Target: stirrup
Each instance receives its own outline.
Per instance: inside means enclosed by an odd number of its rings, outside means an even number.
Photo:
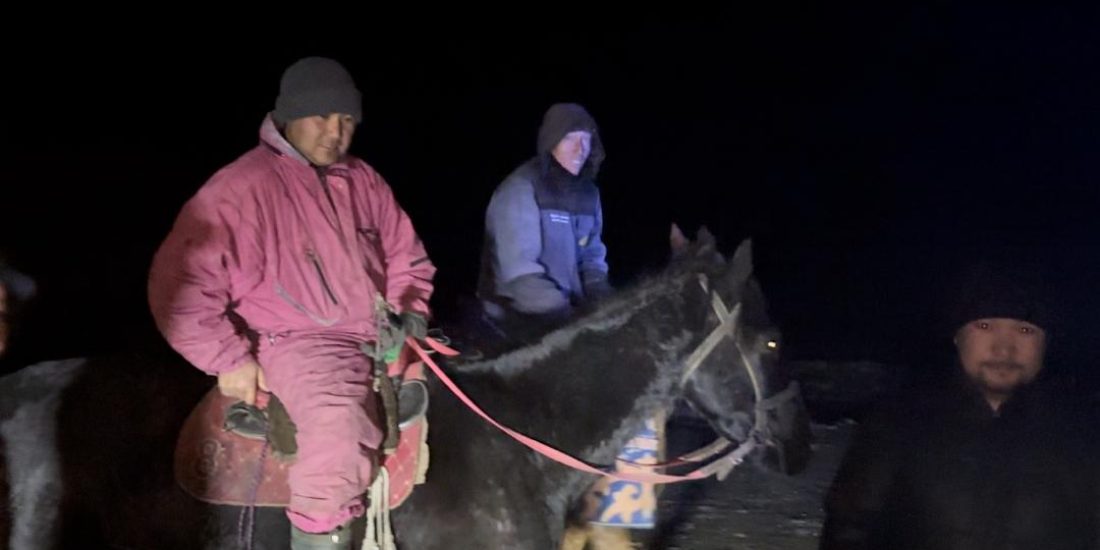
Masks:
[[[414,423],[426,414],[428,405],[428,391],[426,383],[421,380],[408,380],[401,384],[398,394],[398,429],[403,430]]]
[[[238,401],[227,408],[224,417],[223,429],[248,439],[263,441],[267,438],[268,428],[267,415],[260,409],[243,401]]]

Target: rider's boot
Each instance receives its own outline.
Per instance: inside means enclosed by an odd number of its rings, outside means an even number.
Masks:
[[[349,525],[342,526],[333,531],[326,533],[307,533],[291,525],[291,550],[351,550],[352,544],[352,531]]]

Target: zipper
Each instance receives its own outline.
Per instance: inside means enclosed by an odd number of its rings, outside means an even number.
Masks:
[[[276,290],[277,294],[298,311],[306,315],[319,324],[326,326],[331,326],[335,324],[338,319],[333,319],[323,318],[309,310],[291,296],[281,284],[276,283]]]
[[[327,281],[322,269],[320,262],[315,251],[311,249],[307,249],[306,253],[317,273],[318,277],[325,292],[333,305],[339,305],[335,295]]]
[[[333,215],[337,226],[339,226],[339,214],[334,200],[331,191],[324,168],[317,167],[317,175],[322,188],[330,206],[331,206]]]

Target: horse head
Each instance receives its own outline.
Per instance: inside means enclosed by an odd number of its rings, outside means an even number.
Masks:
[[[754,437],[764,450],[752,455],[756,462],[770,469],[793,475],[805,468],[811,455],[809,417],[795,383],[780,361],[780,334],[768,315],[766,299],[753,273],[751,240],[743,241],[730,260],[725,259],[717,249],[713,238],[705,228],[700,231],[696,243],[689,242],[675,226],[671,238],[674,259],[709,265],[710,270],[698,272],[699,285],[693,289],[709,312],[705,331],[712,347],[705,341],[698,353],[689,359],[683,383],[683,395],[694,410],[707,420],[719,435],[734,442],[745,442]]]

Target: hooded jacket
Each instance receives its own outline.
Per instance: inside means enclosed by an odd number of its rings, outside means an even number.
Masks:
[[[602,240],[603,217],[599,191],[594,182],[605,152],[594,120],[583,107],[575,104],[556,104],[546,112],[537,138],[537,155],[513,171],[496,189],[487,207],[479,295],[492,315],[493,311],[512,310],[528,314],[545,314],[557,312],[607,291],[607,250]],[[552,150],[567,133],[581,130],[592,134],[591,151],[579,174],[575,177],[559,165],[552,155]]]

